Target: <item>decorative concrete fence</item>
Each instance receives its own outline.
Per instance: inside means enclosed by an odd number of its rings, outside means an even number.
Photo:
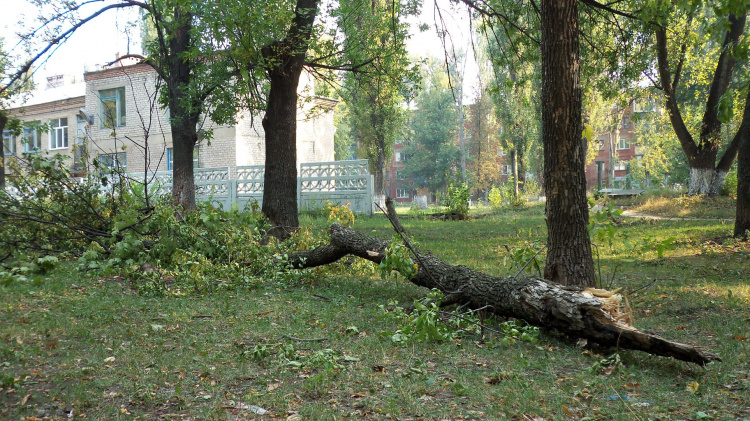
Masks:
[[[303,211],[323,207],[328,201],[342,205],[347,203],[356,214],[373,214],[373,176],[368,173],[368,160],[351,160],[330,162],[304,163],[300,165],[297,181],[297,198],[299,209]],[[264,182],[264,165],[237,166],[234,180],[230,176],[230,167],[208,168],[195,168],[194,173],[196,192],[196,200],[207,200],[220,205],[227,210],[235,203],[240,209],[255,201],[262,205]],[[172,171],[162,171],[147,174],[151,191],[157,194],[167,194],[171,192],[172,184]],[[143,183],[143,175],[130,176],[138,181]]]

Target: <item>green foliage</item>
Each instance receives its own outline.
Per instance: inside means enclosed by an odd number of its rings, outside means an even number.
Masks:
[[[355,213],[350,209],[351,204],[349,202],[345,205],[337,205],[328,201],[322,210],[328,214],[328,223],[338,223],[347,227],[353,227],[355,222]]]
[[[623,261],[630,262],[635,261],[632,256],[636,256],[640,257],[643,254],[650,251],[656,251],[658,259],[663,258],[664,254],[666,250],[674,250],[676,246],[675,245],[676,237],[670,237],[663,239],[658,239],[648,235],[633,244],[625,238],[624,243],[625,249],[629,252],[629,256],[623,258]]]
[[[315,243],[315,238],[299,237],[276,249],[261,246],[260,241],[268,225],[256,209],[224,211],[205,202],[200,204],[197,210],[177,215],[168,198],[150,197],[141,185],[117,172],[99,170],[80,182],[69,178],[67,167],[59,155],[50,159],[34,154],[22,162],[26,177],[19,177],[13,186],[18,193],[14,195],[0,194],[0,214],[8,223],[0,227],[0,241],[8,252],[0,257],[7,270],[3,271],[3,284],[24,279],[27,273],[45,274],[53,270],[61,259],[76,258],[80,268],[108,273],[125,272],[137,290],[146,295],[182,294],[189,291],[204,292],[226,287],[251,286],[263,280],[285,282],[304,277],[307,271],[282,271],[285,259],[283,251],[299,242]],[[339,222],[353,223],[353,215],[346,206],[328,209]],[[25,273],[11,267],[26,267]]]
[[[609,202],[608,206],[594,212],[590,213],[588,230],[591,237],[594,242],[601,242],[606,241],[610,248],[611,249],[614,243],[616,230],[615,229],[621,222],[620,217],[623,213],[623,209],[614,209],[614,205],[613,202]],[[592,203],[589,204],[593,207]]]
[[[738,180],[738,176],[737,167],[735,166],[727,175],[723,186],[719,193],[723,196],[734,197],[736,198],[737,192]]]
[[[426,76],[423,82],[424,88],[416,98],[417,109],[412,112],[409,122],[410,135],[404,145],[404,175],[413,181],[414,187],[425,187],[434,192],[444,190],[455,177],[460,159],[460,150],[455,144],[457,121],[456,106],[448,77],[440,62],[433,61],[423,70]]]
[[[500,330],[503,335],[501,342],[502,345],[507,346],[514,345],[518,341],[526,342],[535,345],[539,342],[540,329],[538,327],[529,325],[521,320],[511,320],[500,324]]]
[[[469,212],[470,189],[466,183],[455,184],[451,183],[445,193],[440,197],[451,214],[456,214],[460,216],[467,216]]]
[[[524,205],[526,200],[525,196],[521,191],[517,196],[515,193],[515,188],[513,182],[508,182],[497,186],[493,186],[489,193],[488,198],[490,204],[495,210],[499,210],[506,206],[517,207]]]
[[[418,266],[411,258],[411,253],[399,236],[395,235],[394,236],[385,251],[385,255],[379,265],[380,269],[381,278],[386,279],[395,272],[401,275],[408,280],[412,278],[417,274]]]
[[[460,318],[447,318],[440,309],[440,303],[444,296],[439,290],[432,290],[425,299],[413,301],[414,310],[408,313],[395,300],[391,300],[388,305],[380,305],[381,318],[397,324],[399,328],[395,331],[382,332],[381,336],[388,338],[395,344],[406,344],[416,342],[439,342],[456,339],[466,335],[479,333],[478,320],[472,313],[462,314]]]
[[[504,255],[503,261],[505,266],[509,269],[516,268],[517,271],[523,268],[524,272],[531,273],[536,271],[541,278],[542,274],[542,268],[544,264],[544,257],[541,252],[546,246],[542,241],[526,241],[518,245],[508,249],[508,253]]]

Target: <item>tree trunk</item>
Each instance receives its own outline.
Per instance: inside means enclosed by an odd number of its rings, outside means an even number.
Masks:
[[[748,93],[744,109],[743,118],[741,125],[736,136],[739,145],[737,178],[738,177],[737,193],[736,214],[734,233],[734,237],[747,239],[750,231],[750,93]]]
[[[515,149],[510,151],[511,163],[511,174],[513,178],[514,193],[514,197],[518,198],[519,192],[518,170],[517,163],[517,153]]]
[[[173,154],[173,180],[172,195],[174,204],[185,210],[196,210],[193,154],[194,148],[198,140],[197,129],[198,116],[185,103],[190,96],[188,92],[192,77],[192,66],[186,55],[191,48],[192,14],[183,10],[179,7],[175,7],[173,14],[175,22],[181,22],[172,32],[172,36],[169,40],[169,69],[167,85],[171,118],[170,123],[172,132]]]
[[[541,11],[542,35],[542,136],[544,151],[544,180],[547,199],[546,208],[548,235],[548,252],[544,274],[546,279],[566,285],[580,285],[593,286],[595,281],[594,267],[590,240],[587,229],[589,216],[586,192],[584,143],[582,137],[580,68],[578,32],[578,0],[543,0]]]
[[[740,147],[738,162],[738,179],[737,192],[736,215],[734,233],[734,237],[747,239],[750,231],[750,136],[747,135],[743,137]]]
[[[297,0],[295,16],[285,39],[263,48],[263,56],[277,64],[268,70],[270,88],[266,113],[262,122],[265,133],[266,154],[265,159],[265,173],[262,211],[273,227],[267,234],[280,239],[287,239],[298,226],[296,131],[297,109],[297,89],[309,44],[313,23],[317,14],[319,0]]]
[[[0,147],[1,151],[0,152],[0,190],[5,190],[6,185],[5,168],[5,152],[4,147]],[[0,136],[2,136],[3,132],[8,121],[8,117],[6,115],[4,111],[0,111]]]
[[[384,196],[386,193],[386,174],[388,170],[386,163],[385,140],[381,137],[375,140],[376,146],[377,144],[376,155],[373,164],[374,195]]]
[[[197,121],[189,116],[182,114],[185,116],[171,122],[173,148],[172,152],[173,162],[172,170],[173,174],[173,182],[172,193],[173,203],[184,210],[192,210],[196,209],[194,174],[194,163],[193,158],[194,148],[197,142],[197,134],[196,129]]]
[[[464,266],[452,266],[429,253],[417,253],[418,272],[410,282],[423,287],[439,289],[446,294],[445,302],[467,304],[474,308],[488,308],[497,315],[521,319],[533,325],[556,329],[574,338],[584,338],[602,345],[644,351],[652,354],[673,357],[684,361],[703,364],[713,361],[720,361],[719,357],[696,347],[666,340],[657,336],[641,332],[631,325],[629,312],[621,307],[622,297],[607,291],[590,288],[566,287],[543,279],[520,277],[497,278],[481,273]],[[384,258],[388,241],[373,238],[337,224],[332,224],[330,231],[330,242],[315,249],[291,255],[289,262],[292,267],[301,268],[315,267],[332,263],[349,254],[378,263]]]

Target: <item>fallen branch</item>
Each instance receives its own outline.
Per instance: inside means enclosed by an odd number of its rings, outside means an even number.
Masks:
[[[656,355],[665,356],[702,365],[712,361],[721,361],[718,356],[698,347],[671,341],[639,330],[632,326],[629,312],[623,309],[621,295],[601,289],[568,287],[533,277],[519,277],[503,278],[491,276],[460,265],[456,266],[448,264],[429,253],[417,253],[418,272],[410,281],[418,286],[440,289],[450,301],[468,303],[475,308],[487,306],[489,311],[501,316],[521,319],[532,325],[556,329],[573,338],[583,338],[601,345],[637,350]],[[332,224],[330,228],[330,243],[316,248],[290,256],[290,264],[296,268],[310,268],[332,263],[350,254],[377,263],[382,261],[388,242],[384,240],[373,238],[338,224]]]

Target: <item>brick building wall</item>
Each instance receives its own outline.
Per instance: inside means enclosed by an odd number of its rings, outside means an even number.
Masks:
[[[642,155],[640,148],[637,143],[638,139],[635,132],[635,126],[632,120],[633,116],[633,107],[632,103],[624,112],[618,126],[619,136],[617,132],[599,134],[596,144],[600,148],[594,160],[586,168],[586,177],[588,189],[607,188],[611,186],[609,182],[612,174],[611,169],[614,165],[614,177],[612,185],[616,187],[623,187],[628,173],[628,166],[631,160],[639,159]]]
[[[10,175],[11,161],[24,153],[57,154],[65,156],[72,167],[75,151],[76,140],[85,137],[85,132],[80,130],[77,124],[77,116],[86,103],[83,93],[84,89],[83,83],[63,88],[56,88],[43,91],[37,100],[32,99],[27,105],[9,110],[11,114],[29,123],[48,124],[53,121],[58,126],[62,118],[65,123],[64,129],[42,131],[38,130],[28,131],[16,136],[3,132],[3,146],[9,146],[11,150],[4,150],[6,160],[5,173]],[[62,132],[68,141],[64,144],[52,138]],[[62,99],[46,100],[57,96],[68,96]]]
[[[170,168],[172,142],[169,121],[169,111],[159,106],[157,88],[159,80],[155,71],[145,63],[108,68],[84,74],[84,83],[78,84],[75,90],[68,86],[35,93],[28,105],[11,111],[26,121],[48,121],[67,117],[69,137],[68,145],[51,151],[73,157],[76,137],[87,144],[88,164],[81,169],[81,174],[90,169],[94,158],[110,163],[117,159],[130,172],[141,173],[148,167],[148,171],[166,171]],[[202,120],[199,130],[212,133],[211,139],[201,139],[197,147],[196,164],[200,167],[229,167],[233,177],[237,166],[265,164],[265,140],[261,114],[253,116],[246,112],[239,112],[236,125],[220,126],[207,119]],[[323,98],[312,97],[300,100],[297,129],[297,162],[334,161],[334,132],[333,111],[336,101]],[[305,74],[300,83],[300,95],[314,91],[312,78]],[[12,139],[17,155],[23,152],[21,136]],[[42,151],[50,150],[49,134],[43,134]]]

